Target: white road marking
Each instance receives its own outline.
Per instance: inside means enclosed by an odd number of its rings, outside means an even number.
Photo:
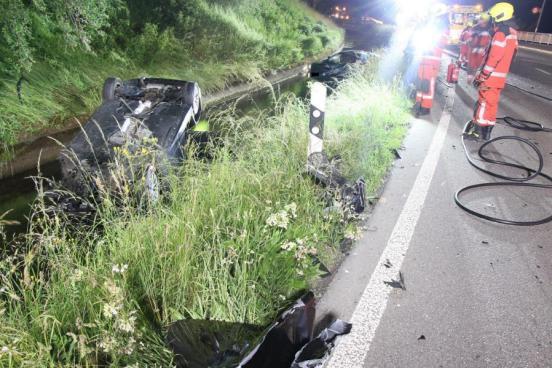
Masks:
[[[552,54],[552,51],[550,50],[546,50],[532,47],[520,45],[517,47],[521,49],[529,50],[541,53],[550,54]]]
[[[447,103],[433,138],[428,152],[405,204],[376,267],[353,313],[351,320],[353,327],[351,333],[339,339],[326,366],[328,368],[362,368],[380,321],[385,311],[392,288],[386,285],[385,281],[397,280],[401,266],[407,252],[431,184],[446,137],[451,118],[451,107],[454,100],[453,89],[448,89]],[[389,268],[382,266],[389,260],[393,267]]]
[[[539,68],[536,68],[536,70],[541,72],[547,75],[552,75],[552,73],[549,72]]]

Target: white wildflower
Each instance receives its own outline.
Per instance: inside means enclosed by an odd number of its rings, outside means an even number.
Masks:
[[[295,242],[289,241],[287,241],[281,245],[281,249],[285,251],[290,251],[296,248],[297,244]]]
[[[7,347],[9,346],[3,346],[0,350],[0,354],[5,354],[9,352],[11,350]]]
[[[117,274],[123,274],[128,268],[128,264],[116,264],[112,266],[112,273]]]
[[[285,206],[284,209],[289,213],[290,217],[294,219],[297,218],[297,205],[294,201],[290,204]]]
[[[362,229],[359,227],[350,227],[348,228],[347,228],[344,235],[346,239],[355,240],[359,240],[362,236]]]
[[[237,250],[233,247],[229,247],[228,250],[228,256],[231,258],[237,258],[238,256]]]
[[[75,269],[70,278],[70,281],[73,286],[74,286],[75,283],[81,281],[83,278],[84,272],[80,269]]]
[[[99,346],[104,352],[109,353],[113,351],[113,350],[116,345],[116,341],[114,337],[110,336],[103,336],[99,344]]]
[[[127,318],[122,318],[118,320],[117,319],[116,326],[120,331],[128,333],[133,333],[135,329],[135,325],[136,317],[133,315],[131,315]]]
[[[120,299],[122,296],[122,290],[111,280],[109,280],[104,283],[104,286],[114,299]]]
[[[284,210],[283,210],[276,213],[270,215],[268,219],[266,221],[267,225],[284,229],[288,229],[287,228],[289,224],[289,220],[288,213]]]
[[[103,307],[103,313],[104,317],[110,319],[117,316],[121,307],[109,303],[105,303]]]
[[[121,353],[122,353],[126,355],[131,355],[134,351],[135,343],[135,339],[132,337],[130,337],[126,346],[121,349]]]

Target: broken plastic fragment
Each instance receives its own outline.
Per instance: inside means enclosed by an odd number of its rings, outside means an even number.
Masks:
[[[399,272],[399,280],[384,281],[385,284],[393,288],[402,289],[404,292],[406,289],[403,273],[401,272]]]
[[[272,326],[264,336],[259,344],[242,360],[238,366],[240,368],[289,368],[294,359],[296,353],[307,343],[312,339],[315,314],[315,300],[313,292],[310,292],[301,298],[289,309],[284,312]]]
[[[340,320],[336,320],[327,328],[320,332],[318,336],[307,344],[297,353],[294,361],[291,366],[291,368],[313,368],[322,367],[332,348],[334,339],[338,336],[348,334],[352,328],[352,324]]]

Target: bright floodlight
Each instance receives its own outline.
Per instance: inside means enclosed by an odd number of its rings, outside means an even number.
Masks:
[[[413,36],[413,43],[416,48],[416,54],[421,55],[428,51],[432,50],[438,44],[439,38],[439,33],[438,29],[434,26],[428,25],[416,31]]]
[[[421,19],[426,17],[431,14],[437,9],[443,5],[438,0],[396,0],[398,11],[396,21],[397,24],[402,25],[413,21],[417,21]]]

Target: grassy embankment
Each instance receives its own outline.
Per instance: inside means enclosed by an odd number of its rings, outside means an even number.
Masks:
[[[333,25],[298,1],[290,0],[191,0],[159,1],[153,3],[141,0],[102,0],[84,5],[77,0],[40,2],[28,2],[13,0],[0,16],[0,149],[0,153],[23,139],[65,124],[69,118],[87,116],[100,102],[100,90],[105,77],[114,75],[125,79],[148,75],[197,81],[205,92],[219,90],[237,81],[249,81],[261,77],[264,72],[289,66],[325,51],[335,49],[343,39],[343,34]],[[18,98],[15,86],[21,75],[25,77],[21,84],[22,103]]]
[[[260,111],[257,116],[238,117],[222,113],[214,123],[224,127],[224,145],[214,148],[214,159],[208,163],[192,159],[170,177],[176,185],[163,201],[146,212],[104,201],[95,226],[80,228],[75,237],[60,218],[35,220],[26,241],[17,254],[0,262],[0,366],[11,367],[62,366],[108,364],[114,367],[168,366],[172,355],[164,348],[163,333],[171,322],[183,318],[206,319],[265,325],[274,318],[276,311],[287,304],[293,295],[315,281],[319,271],[310,256],[315,254],[324,262],[331,263],[338,251],[341,238],[355,236],[357,224],[344,221],[343,213],[337,209],[327,212],[319,188],[303,174],[306,157],[308,105],[292,95],[279,100],[274,116]],[[379,187],[393,159],[391,149],[399,147],[406,128],[408,104],[396,86],[380,83],[374,77],[376,69],[373,62],[342,85],[328,101],[326,137],[327,149],[344,157],[346,176],[365,175],[370,194]]]

